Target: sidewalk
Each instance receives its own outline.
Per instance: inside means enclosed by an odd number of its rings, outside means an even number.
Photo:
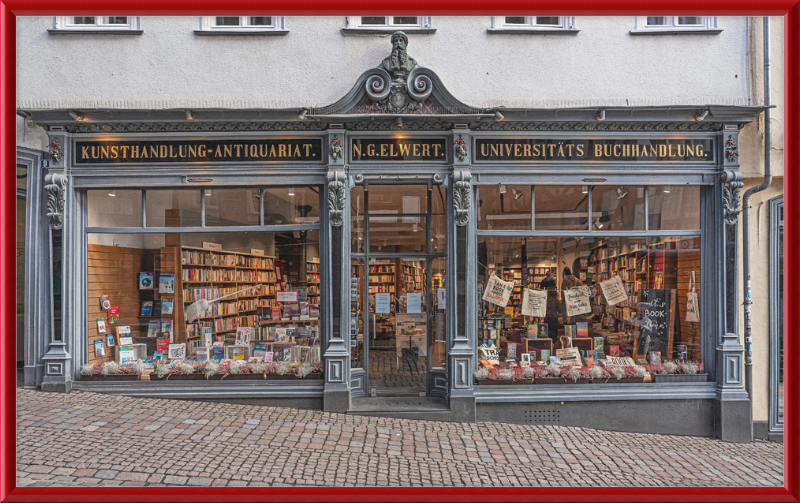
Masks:
[[[17,486],[36,486],[402,486],[783,486],[783,443],[758,441],[748,444],[734,444],[706,438],[608,432],[583,428],[489,423],[464,424],[352,416],[295,409],[128,397],[82,392],[63,394],[18,389],[17,436]]]

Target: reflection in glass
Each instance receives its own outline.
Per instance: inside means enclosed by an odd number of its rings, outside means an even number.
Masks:
[[[541,185],[535,187],[535,227],[536,231],[547,230],[565,230],[588,231],[588,187],[574,186],[549,186]]]
[[[320,191],[318,187],[282,187],[278,188],[264,188],[264,225],[299,224],[314,224],[319,223]]]
[[[478,222],[478,228],[482,230],[531,230],[531,187],[526,185],[478,185],[476,191]]]
[[[167,227],[194,226],[199,227],[201,223],[201,189],[189,189],[185,190],[145,190],[146,200],[147,227]]]
[[[650,230],[694,230],[700,228],[700,187],[686,185],[674,186],[664,185],[666,186],[648,186],[648,225]]]
[[[594,186],[591,193],[592,197],[592,230],[604,232],[623,230],[645,230],[644,217],[645,206],[644,193],[644,187],[638,186]]]
[[[142,227],[142,190],[136,190],[99,189],[101,190],[87,190],[87,227]]]
[[[260,201],[260,190],[256,189],[205,189],[205,225],[211,227],[218,226],[248,226],[259,225]]]

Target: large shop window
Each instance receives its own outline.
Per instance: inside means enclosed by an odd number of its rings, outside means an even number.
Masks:
[[[617,382],[614,373],[633,380],[660,379],[656,374],[702,372],[700,312],[701,285],[700,186],[477,186],[478,221],[477,264],[480,300],[479,319],[479,377],[486,362],[494,368],[487,375],[497,377],[497,369],[510,369],[526,377],[554,377],[554,372],[583,372],[593,382]]]
[[[81,368],[82,379],[110,379],[107,374],[130,373],[152,379],[168,379],[320,378],[320,298],[319,187],[273,188],[241,188],[162,190],[88,190],[88,291],[87,364]],[[164,227],[176,228],[165,233]]]

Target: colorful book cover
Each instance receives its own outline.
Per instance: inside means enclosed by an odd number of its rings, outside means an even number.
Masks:
[[[210,348],[204,347],[198,347],[195,352],[196,357],[198,361],[204,361],[209,359],[210,355]]]
[[[119,307],[117,306],[110,306],[108,309],[108,321],[109,325],[117,324],[119,321]]]
[[[244,348],[232,348],[232,358],[234,362],[239,361],[244,361]]]
[[[172,314],[173,310],[174,302],[172,298],[163,298],[162,301],[162,307],[161,314]]]
[[[152,315],[152,311],[153,303],[152,301],[143,301],[141,307],[140,312],[140,316],[150,316]]]
[[[238,327],[236,333],[235,345],[249,345],[250,343],[252,331],[252,327]]]
[[[163,359],[163,352],[161,351],[155,351],[153,356],[153,360],[156,361],[162,361]]]
[[[97,318],[97,332],[100,333],[106,333],[106,328],[105,321],[101,318]]]
[[[661,352],[659,351],[651,351],[649,357],[650,355],[650,364],[660,364],[661,360]]]
[[[534,338],[538,337],[538,325],[536,324],[529,324],[527,328],[527,334],[528,338]]]
[[[158,351],[164,353],[168,351],[170,342],[169,338],[157,338],[156,343],[156,351]]]
[[[116,329],[117,338],[119,346],[124,346],[133,344],[131,330],[131,326],[117,326]]]
[[[480,362],[483,366],[489,370],[493,370],[494,368],[494,366],[486,359],[482,359],[484,360],[480,360]]]
[[[687,347],[686,345],[677,345],[677,353],[678,359],[679,361],[683,361],[687,360],[688,356],[688,352]]]
[[[149,321],[148,326],[147,337],[157,337],[160,330],[160,326],[161,326],[159,321]]]
[[[161,306],[161,300],[153,300],[152,312],[154,316],[158,316],[161,312],[162,307]]]
[[[271,363],[273,360],[273,356],[274,356],[273,352],[269,351],[265,353],[264,358],[264,362],[267,363]]]
[[[214,360],[220,360],[224,359],[224,347],[222,346],[214,346],[211,348],[212,352],[211,355]]]
[[[139,290],[147,290],[154,289],[153,276],[153,272],[139,272]]]
[[[593,345],[595,349],[599,348],[602,349],[604,345],[604,338],[602,337],[594,337],[593,339],[594,343]]]
[[[319,304],[309,304],[309,318],[314,319],[318,319],[320,316],[320,308]]]
[[[588,366],[593,366],[597,365],[596,355],[595,351],[590,351],[586,353],[586,357],[585,358],[587,367]]]
[[[135,361],[135,352],[133,346],[120,346],[119,349],[120,363],[122,364]]]
[[[248,363],[258,363],[262,361],[262,358],[260,357],[251,356],[248,360]]]
[[[547,324],[543,323],[542,324],[538,324],[538,337],[543,338],[547,338],[549,333],[549,328]]]
[[[109,347],[113,347],[115,344],[115,338],[113,334],[108,334],[106,337],[106,343]]]
[[[547,361],[550,357],[550,350],[546,349],[542,349],[541,351],[540,349],[541,355],[541,360]]]
[[[159,278],[159,293],[174,293],[174,273],[160,273]]]
[[[613,345],[609,346],[609,356],[610,356],[614,357],[619,356],[619,346],[617,345]]]
[[[186,343],[170,343],[168,348],[170,358],[181,359],[185,359],[187,355],[186,354]]]
[[[206,347],[211,347],[212,345],[212,329],[209,327],[203,327],[203,346]]]
[[[173,324],[172,320],[162,320],[161,323],[161,330],[162,332],[172,334],[173,330]]]
[[[278,306],[276,306],[271,308],[271,317],[273,321],[280,320],[281,318],[281,308]]]
[[[102,310],[108,310],[111,306],[110,300],[108,295],[101,295],[100,298],[100,306]]]
[[[588,322],[577,322],[577,337],[588,337],[589,335]]]
[[[95,354],[97,358],[98,357],[105,356],[105,352],[104,348],[103,341],[102,339],[98,339],[94,341]]]
[[[253,356],[256,357],[264,358],[268,350],[268,343],[255,342],[253,348]]]

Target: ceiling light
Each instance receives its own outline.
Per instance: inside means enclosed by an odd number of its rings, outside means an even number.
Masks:
[[[502,115],[500,112],[501,111],[495,111],[495,119],[496,121],[500,121],[504,119],[503,113]]]
[[[415,224],[413,224],[412,231],[414,232],[418,232],[419,228],[418,230],[418,226],[415,222]]]
[[[667,194],[671,192],[671,187],[668,185],[667,185],[663,187],[663,193],[665,193]]]
[[[115,191],[115,189],[110,189],[112,190],[109,190],[108,194],[110,197],[114,197],[116,196]]]
[[[514,195],[516,200],[520,199],[523,195],[522,191],[515,187],[515,188],[512,189],[512,191]]]
[[[500,185],[499,188],[499,193],[503,194],[506,193],[506,186],[504,185]]]
[[[708,110],[701,110],[703,111],[697,113],[695,117],[696,120],[699,121],[703,121],[707,116],[709,112]]]
[[[289,188],[288,191],[288,196],[295,196],[295,193],[293,188]]]
[[[597,112],[595,118],[599,121],[603,121],[606,119],[605,110],[600,110],[598,111]]]
[[[300,120],[304,120],[305,119],[308,112],[308,109],[302,109],[298,115],[298,117]]]
[[[75,121],[83,121],[84,119],[83,115],[76,112],[71,111],[69,114]]]
[[[403,122],[402,117],[397,117],[396,121],[396,125],[398,128],[402,128],[403,126]]]
[[[211,195],[211,194],[210,190],[204,190],[204,193],[205,197],[210,197]]]
[[[604,224],[600,221],[600,218],[598,218],[594,224],[595,226],[598,230],[603,228]]]
[[[616,190],[616,191],[617,196],[620,200],[624,198],[629,194],[622,188],[624,187],[618,187]]]
[[[186,110],[185,114],[186,120],[194,120],[195,118],[195,116],[193,112],[189,110]]]
[[[583,185],[581,189],[581,192],[584,194],[588,194],[589,190],[589,187],[587,185]]]

